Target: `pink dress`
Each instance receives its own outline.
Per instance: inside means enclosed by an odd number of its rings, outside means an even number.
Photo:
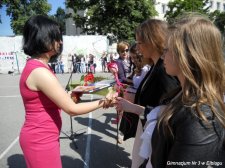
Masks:
[[[33,91],[28,88],[26,84],[26,80],[32,71],[37,68],[43,67],[47,69],[53,73],[50,68],[46,67],[45,65],[38,61],[33,59],[29,59],[21,75],[20,82],[20,91],[23,101],[26,113],[25,117],[25,121],[20,133],[20,145],[23,151],[26,163],[28,168],[62,168],[62,165],[60,156],[60,152],[59,135],[61,128],[62,123],[61,118],[61,110],[46,96],[40,91]]]

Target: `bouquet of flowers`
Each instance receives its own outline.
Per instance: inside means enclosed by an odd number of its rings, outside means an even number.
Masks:
[[[80,79],[80,84],[84,86],[87,86],[95,82],[95,80],[94,76],[92,72],[88,72],[86,75],[82,75]],[[80,97],[84,94],[81,92],[72,92],[71,97],[75,103],[77,103],[81,100]]]
[[[88,72],[86,75],[82,75],[80,81],[80,83],[83,83],[83,86],[87,86],[95,82],[95,80],[94,76],[92,72]]]

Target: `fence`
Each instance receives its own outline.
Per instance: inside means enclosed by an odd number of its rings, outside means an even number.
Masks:
[[[94,35],[92,36],[63,36],[63,51],[61,57],[62,62],[63,60],[64,68],[65,72],[69,72],[70,70],[72,59],[70,55],[75,53],[79,55],[80,54],[86,56],[90,54],[94,54],[96,63],[97,64],[96,71],[100,71],[101,69],[100,56],[101,58],[102,53],[106,51],[115,52],[115,49],[109,48],[108,43],[107,37],[105,36]],[[23,69],[27,59],[27,55],[25,55],[22,49],[22,36],[14,36],[10,37],[0,37],[0,73],[4,73],[15,72],[21,73]]]

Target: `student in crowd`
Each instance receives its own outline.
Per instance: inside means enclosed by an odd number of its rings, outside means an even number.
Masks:
[[[86,67],[85,63],[85,59],[84,55],[81,55],[81,66],[80,64],[81,73],[86,73],[86,68],[85,65]]]
[[[81,55],[77,55],[76,58],[76,65],[75,63],[76,68],[74,69],[76,69],[76,73],[81,73]]]
[[[62,57],[59,61],[60,73],[64,74],[64,63],[62,59]]]
[[[150,110],[160,104],[160,101],[163,97],[165,95],[179,86],[178,82],[175,78],[168,75],[166,73],[163,65],[163,61],[160,57],[162,56],[165,46],[167,31],[167,23],[163,21],[155,19],[148,19],[139,25],[136,30],[136,42],[138,51],[142,54],[144,58],[150,58],[153,60],[153,64],[150,70],[142,81],[137,90],[135,97],[134,104],[122,98],[117,98],[117,110],[131,112],[130,114],[132,115],[131,125],[129,129],[123,137],[127,139],[131,137],[135,137],[132,154],[132,168],[137,168],[142,164],[145,159],[139,155],[140,148],[142,141],[140,137],[142,135],[144,126],[146,121],[146,117]]]
[[[153,62],[151,58],[143,58],[143,55],[140,54],[138,50],[137,52],[137,45],[136,43],[132,45],[129,50],[129,55],[132,62],[135,66],[134,71],[134,75],[132,76],[133,88],[137,90],[141,82],[146,75],[149,71]]]
[[[72,61],[73,69],[73,73],[76,73],[77,70],[76,65],[77,55],[74,53],[72,56]]]
[[[88,63],[88,71],[86,72],[92,72],[91,68],[91,64],[92,66],[94,62],[94,55],[93,54],[89,54],[88,57],[88,61],[87,59]]]
[[[169,75],[176,76],[179,80],[182,88],[169,103],[163,112],[153,133],[152,140],[152,156],[150,160],[154,168],[168,167],[172,162],[189,162],[198,161],[197,166],[200,162],[212,167],[224,167],[225,163],[225,106],[223,101],[223,97],[225,90],[225,70],[222,46],[222,40],[221,33],[211,21],[204,17],[191,14],[180,19],[174,24],[170,28],[164,61],[166,71]],[[195,165],[190,166],[194,167]]]
[[[48,67],[48,62],[61,54],[63,44],[62,40],[62,36],[59,25],[54,21],[45,16],[38,15],[36,16],[32,16],[25,24],[23,32],[23,49],[25,53],[31,57],[27,62],[20,78],[20,91],[26,112],[25,121],[20,133],[20,144],[23,151],[25,160],[28,168],[32,168],[36,167],[41,168],[47,168],[51,167],[58,168],[62,168],[60,153],[59,136],[62,124],[61,117],[61,109],[69,115],[73,116],[87,113],[104,106],[107,101],[103,99],[87,103],[75,104],[69,95],[60,84],[52,70]]]
[[[106,52],[103,52],[103,53],[100,59],[101,60],[102,72],[106,72],[107,61],[107,57]]]
[[[129,102],[134,102],[135,95],[138,88],[141,82],[149,71],[152,64],[153,63],[151,58],[143,58],[143,54],[142,56],[137,50],[137,46],[136,43],[132,45],[131,46],[129,49],[129,55],[132,62],[134,66],[132,81],[133,85],[127,87],[125,91],[124,92],[124,97],[125,99],[131,101]],[[123,116],[121,119],[120,127],[119,130],[124,134],[126,134],[126,131],[129,130],[130,125],[130,121],[133,119],[129,116],[132,115],[126,112],[123,112]],[[125,140],[127,140],[122,137],[119,137],[118,141],[121,143]]]
[[[117,51],[119,55],[119,57],[116,61],[118,68],[118,77],[120,81],[121,82],[127,84],[132,84],[132,80],[130,79],[128,79],[128,77],[131,73],[131,71],[132,65],[128,54],[129,50],[129,44],[126,42],[122,41],[117,44]]]

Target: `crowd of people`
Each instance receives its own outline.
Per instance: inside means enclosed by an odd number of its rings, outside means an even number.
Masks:
[[[92,54],[85,55],[85,57],[83,54],[79,54],[73,53],[75,54],[69,54],[68,58],[70,67],[68,67],[69,71],[69,72],[78,73],[86,73],[90,72],[95,73],[96,71],[97,64],[100,64],[97,66],[101,66],[102,70],[101,72],[109,72],[107,66],[107,64],[119,58],[117,53],[111,53],[103,52],[98,61],[98,57],[100,56],[96,56]]]
[[[113,53],[109,53],[103,52],[102,56],[100,58],[102,70],[102,72],[109,72],[109,70],[107,66],[107,64],[108,64],[118,59],[119,57],[118,53],[114,53],[113,55]]]
[[[75,54],[71,56],[72,58],[72,69],[73,73],[86,73],[90,72],[95,73],[96,65],[97,65],[96,63],[95,56],[92,54],[90,54],[85,57],[82,55],[77,55]]]
[[[123,94],[107,94],[105,98],[96,101],[76,104],[60,85],[52,70],[47,65],[52,58],[59,56],[62,51],[62,35],[58,24],[54,21],[45,16],[40,15],[31,17],[25,24],[23,34],[24,43],[23,48],[25,53],[31,57],[27,62],[20,79],[20,90],[26,113],[26,118],[20,134],[20,143],[28,168],[38,167],[43,168],[47,167],[62,168],[59,146],[59,133],[61,129],[61,110],[72,116],[84,114],[100,108],[114,107],[121,116],[118,140],[120,144],[130,138],[135,138],[132,153],[132,168],[153,168],[180,167],[180,163],[198,161],[207,163],[207,161],[216,162],[218,167],[225,167],[225,106],[224,102],[225,80],[225,70],[222,35],[213,23],[206,17],[194,14],[188,14],[176,20],[170,24],[164,21],[156,19],[148,19],[138,25],[135,31],[135,44],[130,44],[124,41],[118,42],[117,47],[119,58],[107,61],[105,52],[101,58],[103,71],[110,70],[118,79],[116,88],[122,87]],[[78,71],[82,72],[81,60],[77,60],[73,67]],[[95,61],[90,59],[86,71],[90,70]],[[108,69],[107,62],[115,64]],[[189,166],[195,168],[194,164]]]
[[[64,74],[65,70],[64,72],[64,61],[63,63],[62,59],[57,59],[56,61],[52,62],[49,63],[49,65],[52,69],[55,74]]]

